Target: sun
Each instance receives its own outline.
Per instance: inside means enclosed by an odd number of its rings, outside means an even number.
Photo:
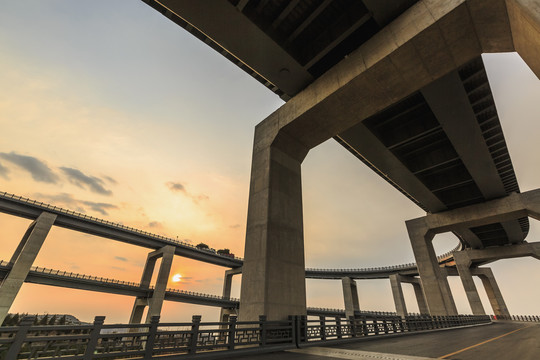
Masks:
[[[180,282],[182,277],[181,274],[175,274],[174,276],[173,274],[172,281],[175,282]]]

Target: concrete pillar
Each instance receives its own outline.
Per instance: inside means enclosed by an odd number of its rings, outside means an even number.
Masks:
[[[230,298],[231,291],[232,287],[232,280],[234,275],[242,273],[242,268],[231,269],[225,271],[223,288],[222,295],[225,298]],[[237,315],[236,309],[225,308],[221,308],[220,314],[219,321],[224,322],[228,321],[230,315]]]
[[[446,276],[440,269],[432,244],[433,235],[425,225],[423,217],[418,219],[410,220],[406,222],[408,232],[415,257],[422,285],[430,315],[456,315],[457,311],[448,283]]]
[[[479,276],[484,286],[486,292],[494,313],[497,316],[503,315],[506,316],[510,316],[510,314],[492,271],[490,268],[482,268],[482,272]]]
[[[461,280],[469,302],[473,315],[485,315],[485,312],[470,270],[470,267],[472,263],[466,252],[454,252],[453,255],[456,265],[457,270]]]
[[[348,318],[355,315],[355,312],[360,311],[357,287],[355,280],[349,277],[342,277],[342,283],[346,318]]]
[[[165,295],[166,288],[170,274],[170,271],[174,255],[174,246],[168,245],[160,249],[150,253],[148,255],[140,282],[142,288],[149,288],[157,259],[162,258],[155,286],[153,292],[152,297],[148,298],[142,297],[137,297],[134,303],[129,323],[140,323],[142,318],[145,307],[148,306],[148,310],[145,323],[149,323],[152,316],[159,316],[160,314]]]
[[[506,0],[513,41],[515,49],[536,75],[540,78],[540,7],[537,0]]]
[[[0,285],[0,324],[3,322],[10,309],[34,262],[57,216],[43,211],[36,220],[31,223],[10,260],[11,269]]]
[[[407,316],[407,310],[405,300],[403,294],[401,283],[401,276],[398,274],[393,274],[389,276],[392,292],[395,304],[396,310],[397,315],[403,317]]]
[[[307,153],[307,149],[283,133],[277,134],[278,118],[271,116],[256,127],[252,164],[245,249],[241,293],[239,320],[258,320],[260,315],[266,315],[268,320],[285,320],[290,315],[306,315],[306,299],[303,230],[301,172],[301,163]]]
[[[420,314],[429,314],[429,310],[425,299],[423,290],[419,278],[417,282],[413,282],[411,283],[413,287],[415,294]]]

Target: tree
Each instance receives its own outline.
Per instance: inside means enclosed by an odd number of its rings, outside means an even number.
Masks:
[[[15,313],[17,314],[13,315],[10,321],[9,325],[12,326],[16,326],[18,325],[20,321],[20,317],[19,313]]]
[[[49,321],[48,320],[48,325],[55,325],[56,321],[56,315],[53,315]]]
[[[8,313],[4,320],[2,324],[2,326],[10,326],[11,321],[12,317],[12,315]]]
[[[47,325],[48,321],[48,315],[46,315],[48,314],[44,315],[42,319],[39,321],[38,325]]]
[[[66,323],[66,315],[63,315],[60,319],[58,323],[60,325],[65,325]]]
[[[200,242],[202,243],[200,243],[195,246],[199,249],[209,249],[209,246],[207,244]]]
[[[217,250],[217,253],[220,254],[230,254],[230,250],[226,248],[225,249],[221,249]]]

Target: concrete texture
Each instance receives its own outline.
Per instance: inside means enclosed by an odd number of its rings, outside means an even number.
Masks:
[[[485,289],[487,295],[493,310],[493,313],[497,316],[503,315],[504,316],[510,316],[510,313],[505,303],[504,299],[493,274],[491,268],[479,268],[476,273],[481,279]]]
[[[36,220],[31,223],[18,246],[10,261],[12,265],[11,269],[0,285],[0,325],[8,314],[10,308],[27,276],[48,234],[56,219],[56,215],[44,211]]]
[[[354,316],[356,311],[360,311],[360,308],[358,294],[357,285],[355,280],[349,277],[343,277],[342,280],[343,296],[344,300],[345,314],[347,319]]]

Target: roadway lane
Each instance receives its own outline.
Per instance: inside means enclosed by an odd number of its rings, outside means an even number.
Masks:
[[[387,339],[382,338],[370,341],[360,342],[334,346],[341,349],[354,349],[368,351],[438,358],[448,355],[444,359],[462,360],[495,359],[506,360],[512,359],[529,360],[540,360],[540,323],[524,323],[498,322],[494,324],[463,329],[457,329],[441,331],[425,334],[412,335]]]
[[[410,356],[429,358],[440,358],[456,360],[479,360],[483,359],[496,360],[540,360],[540,323],[523,323],[499,322],[491,325],[481,326],[462,329],[456,329],[388,338],[381,337],[377,339],[359,341],[327,347],[328,350],[336,349],[334,354],[330,351],[318,351],[313,348],[307,348],[297,352],[279,352],[267,354],[232,357],[226,358],[233,360],[314,360],[369,359],[406,359]],[[362,351],[372,352],[371,356],[364,356],[359,352],[355,356],[355,351]],[[382,354],[398,354],[386,357]],[[350,350],[345,352],[340,350]]]

